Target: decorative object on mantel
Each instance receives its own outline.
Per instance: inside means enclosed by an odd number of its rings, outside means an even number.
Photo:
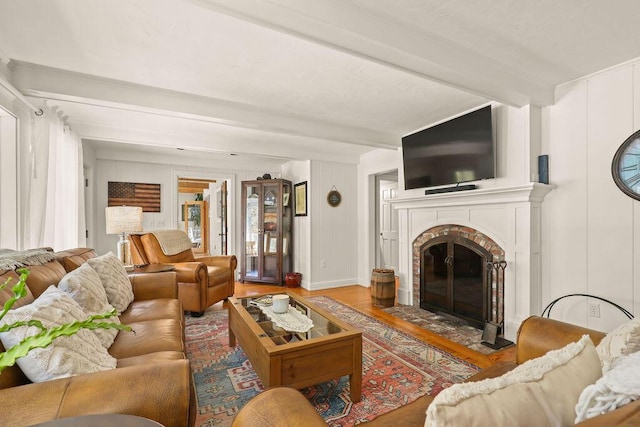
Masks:
[[[613,159],[611,168],[614,182],[623,193],[636,200],[640,200],[640,162],[637,157],[640,153],[640,129],[626,139],[618,149],[615,154]]]
[[[342,198],[341,193],[336,189],[335,185],[334,185],[327,195],[327,200],[328,204],[332,207],[336,207],[340,205]]]
[[[294,197],[295,195],[294,204],[294,212],[295,216],[307,216],[307,181],[305,181],[294,185]]]

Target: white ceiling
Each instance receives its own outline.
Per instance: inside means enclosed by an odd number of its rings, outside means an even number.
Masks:
[[[105,148],[105,143],[155,145],[172,150],[179,147],[212,155],[234,152],[265,156],[278,161],[316,159],[357,163],[360,155],[377,147],[398,148],[401,136],[493,100],[511,105],[552,105],[555,86],[640,56],[640,32],[637,28],[640,6],[638,0],[473,0],[19,0],[0,0],[0,58],[10,66],[12,83],[34,102],[60,106],[74,131]]]

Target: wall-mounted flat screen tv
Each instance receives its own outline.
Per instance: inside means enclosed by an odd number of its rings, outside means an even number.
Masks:
[[[492,113],[491,106],[487,106],[480,109],[406,136],[402,138],[403,160],[405,189],[411,189],[454,184],[491,178],[495,178],[495,163],[492,124]]]

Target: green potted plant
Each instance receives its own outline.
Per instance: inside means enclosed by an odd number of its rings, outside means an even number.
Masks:
[[[27,355],[32,349],[39,348],[44,348],[48,346],[57,338],[63,336],[70,336],[75,334],[82,329],[109,329],[111,328],[120,330],[131,331],[131,326],[100,321],[118,315],[115,309],[111,311],[103,314],[93,315],[82,321],[77,321],[50,328],[45,327],[39,320],[20,321],[0,326],[0,332],[5,332],[18,327],[27,326],[32,326],[38,328],[40,332],[24,339],[18,344],[0,354],[0,373],[6,368],[14,365],[19,358]],[[19,299],[27,296],[26,282],[29,272],[26,268],[17,270],[20,275],[19,281],[12,288],[12,297],[6,302],[0,315],[0,321]],[[10,279],[0,285],[0,291],[9,286]]]

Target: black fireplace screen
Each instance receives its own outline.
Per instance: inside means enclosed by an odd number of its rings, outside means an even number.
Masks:
[[[493,258],[490,252],[470,240],[454,236],[443,236],[428,241],[421,249],[421,279],[420,306],[425,309],[436,312],[442,312],[456,316],[466,321],[473,326],[482,328],[489,317],[491,302],[491,271],[487,267],[487,262]]]

